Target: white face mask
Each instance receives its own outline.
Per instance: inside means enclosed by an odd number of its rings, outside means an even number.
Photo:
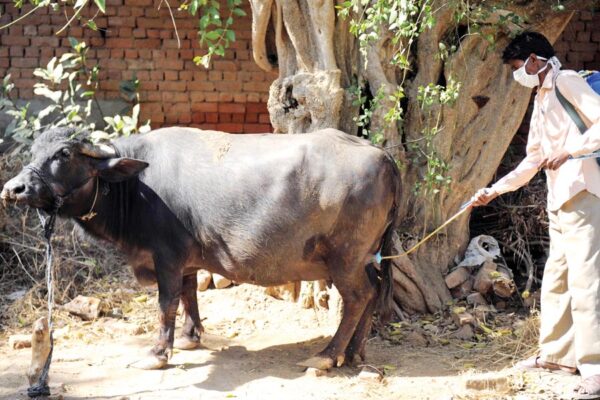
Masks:
[[[526,72],[525,68],[530,58],[527,58],[524,64],[517,70],[513,71],[513,76],[516,81],[520,84],[524,86],[529,88],[533,88],[541,83],[538,74],[542,72],[547,69],[548,63],[534,75],[531,75]],[[548,59],[541,57],[536,57],[541,60],[545,61]]]

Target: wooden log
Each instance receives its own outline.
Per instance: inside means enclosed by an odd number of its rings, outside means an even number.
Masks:
[[[30,367],[26,375],[30,385],[31,385],[37,382],[50,352],[50,336],[47,318],[42,317],[33,324],[33,330],[31,338],[32,356]]]
[[[487,294],[491,289],[493,284],[494,278],[493,273],[495,273],[497,269],[496,264],[492,261],[488,260],[481,266],[475,277],[473,288],[475,290],[483,295]]]
[[[497,275],[494,279],[492,287],[493,292],[498,296],[502,298],[508,298],[512,296],[516,290],[516,286],[509,271],[508,271],[503,268],[499,267],[497,270]]]

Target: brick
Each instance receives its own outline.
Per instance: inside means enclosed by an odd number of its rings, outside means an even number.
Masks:
[[[37,58],[13,58],[15,59],[11,59],[11,65],[12,67],[21,68],[33,68],[38,67],[39,62]]]
[[[154,62],[149,60],[137,59],[127,59],[126,62],[128,66],[128,68],[136,70],[150,70],[154,68]]]
[[[217,126],[217,130],[230,133],[242,133],[244,130],[244,125],[239,123],[218,123]]]
[[[220,113],[219,114],[219,122],[222,123],[230,123],[232,120],[232,114]]]
[[[163,92],[162,93],[162,100],[166,102],[188,102],[189,98],[188,93],[173,92],[169,92],[165,91]]]
[[[124,28],[119,28],[118,32],[118,36],[123,37],[132,37],[133,35],[133,28],[129,27],[122,27]]]
[[[583,31],[581,32],[577,32],[576,38],[577,42],[587,43],[590,41],[591,37],[591,32],[589,31]]]
[[[264,133],[271,132],[272,128],[270,125],[266,124],[250,124],[246,123],[245,125],[244,123],[244,132],[247,133]]]
[[[222,77],[223,75],[221,71],[209,71],[208,75],[208,79],[211,81],[217,81],[222,80]]]
[[[9,48],[7,47],[0,47],[0,57],[8,57],[9,53]]]
[[[148,49],[141,49],[139,50],[138,51],[138,57],[142,59],[152,59],[152,52]]]
[[[255,113],[247,113],[245,116],[245,122],[250,123],[258,123],[258,118],[259,114]]]
[[[209,102],[213,102],[217,103],[219,102],[220,94],[215,92],[207,92],[209,93],[205,93],[205,101]]]
[[[216,103],[196,103],[191,105],[191,110],[194,112],[213,113],[217,113],[219,105]]]
[[[259,117],[259,123],[266,124],[270,124],[271,122],[269,114],[260,114]]]
[[[167,25],[170,21],[166,19],[152,18],[147,18],[139,17],[141,18],[137,18],[137,28],[141,28],[167,29]],[[149,10],[146,10],[147,14]],[[159,33],[160,35],[160,30]]]
[[[198,103],[204,102],[206,100],[206,96],[205,93],[201,92],[190,92],[190,99],[193,104]]]
[[[27,36],[36,36],[37,34],[37,27],[32,25],[26,25],[23,30],[23,34]]]
[[[179,79],[187,82],[191,82],[193,79],[193,71],[180,71],[178,74]]]
[[[35,79],[31,78],[22,78],[18,79],[13,79],[13,81],[15,85],[15,87],[20,88],[31,89],[37,81]]]
[[[6,35],[1,36],[2,45],[13,46],[29,46],[30,42],[30,39],[25,37]]]
[[[245,105],[248,113],[255,113],[259,114],[264,113],[268,113],[267,103],[250,103]]]
[[[180,113],[178,119],[178,123],[187,125],[188,124],[192,122],[192,118],[190,113]]]
[[[10,64],[9,58],[0,58],[0,68],[8,68]]]
[[[135,28],[137,29],[133,29],[132,34],[134,38],[146,38],[146,29],[140,28]]]
[[[224,104],[219,104],[218,107],[218,112],[223,113],[242,113],[242,114],[246,112],[246,108],[244,104],[234,103],[226,103]]]
[[[223,71],[223,80],[226,81],[238,81],[237,72],[225,71]]]
[[[161,60],[156,61],[156,68],[166,70],[181,70],[183,67],[183,61],[179,60],[174,60],[165,59]]]
[[[591,21],[593,16],[592,12],[587,10],[585,11],[581,11],[579,17],[580,20],[583,21]]]
[[[592,32],[591,36],[591,40],[594,42],[600,42],[600,30]]]
[[[219,95],[218,99],[219,103],[229,103],[233,102],[233,96],[231,93],[227,92],[220,92]]]
[[[164,76],[165,76],[164,80],[167,81],[177,81],[179,73],[176,71],[165,71]]]
[[[7,47],[3,48],[7,51],[7,54],[9,52],[11,57],[23,57],[25,53],[25,48],[20,46],[10,46],[12,47]],[[29,46],[27,49],[31,49]]]
[[[125,60],[118,58],[110,58],[107,60],[101,61],[101,65],[110,70],[123,70],[127,69],[127,64]]]
[[[242,123],[247,122],[245,117],[247,116],[244,114],[232,114],[231,117],[232,115],[231,121],[234,122]]]
[[[134,48],[134,42],[132,39],[124,38],[110,38],[106,40],[106,47],[113,48]]]
[[[160,39],[136,39],[135,42],[134,48],[141,49],[160,49],[161,47]]]
[[[205,114],[206,116],[206,121],[209,123],[217,123],[219,120],[219,114],[215,112],[210,112]]]
[[[141,82],[140,83],[140,90],[149,91],[158,90],[158,82],[147,81],[143,81]]]
[[[239,69],[238,68],[235,62],[229,61],[213,61],[213,66],[214,70],[225,71],[236,71]]]
[[[148,29],[146,34],[148,38],[160,38],[160,30],[156,29]]]
[[[182,92],[186,90],[186,82],[175,81],[173,82],[165,81],[159,83],[159,90],[164,91],[173,91],[178,92],[176,91]],[[166,73],[165,71],[165,75],[166,77]]]
[[[268,82],[247,82],[243,84],[243,91],[251,91],[264,92],[268,93],[270,88],[270,83]]]
[[[160,38],[163,39],[169,39],[173,37],[173,34],[171,30],[167,30],[170,28],[166,26],[162,26],[164,30],[160,31]]]
[[[138,54],[137,50],[132,50],[128,49],[124,51],[124,57],[128,59],[138,59]]]
[[[205,122],[205,114],[200,112],[193,112],[192,115],[192,122],[196,124],[199,124]]]
[[[163,71],[159,71],[153,70],[154,71],[150,71],[150,78],[155,81],[162,81],[164,78],[164,73]]]
[[[126,6],[145,7],[154,5],[154,0],[125,0],[125,4]]]
[[[242,103],[246,103],[247,98],[245,93],[235,93],[233,96],[233,101],[235,102]]]
[[[119,59],[119,60],[124,58],[124,50],[122,49],[111,49],[110,54],[111,59]]]

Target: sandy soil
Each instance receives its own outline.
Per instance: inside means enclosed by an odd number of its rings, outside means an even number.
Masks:
[[[523,374],[515,372],[507,364],[491,366],[485,348],[466,349],[453,342],[443,345],[431,343],[393,345],[379,338],[370,339],[368,346],[368,365],[386,373],[382,381],[359,377],[362,366],[337,368],[320,377],[305,373],[296,363],[307,358],[324,347],[335,330],[335,318],[329,313],[302,309],[296,304],[272,299],[250,285],[242,285],[233,288],[203,292],[198,298],[206,332],[202,340],[203,348],[191,351],[179,351],[175,353],[168,368],[158,371],[141,371],[127,366],[145,354],[154,341],[155,301],[151,298],[145,305],[144,315],[126,315],[127,319],[102,318],[92,323],[78,323],[56,340],[55,351],[51,371],[51,388],[54,398],[75,399],[300,399],[496,399],[557,399],[571,390],[579,378],[542,374]],[[30,349],[11,350],[4,339],[0,347],[0,399],[25,399],[27,386],[24,374],[29,365]],[[502,378],[492,391],[467,390],[465,384],[470,379],[481,379],[475,371],[490,371],[497,377]],[[139,333],[149,327],[150,333]]]

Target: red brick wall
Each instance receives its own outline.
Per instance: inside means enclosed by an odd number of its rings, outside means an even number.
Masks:
[[[208,71],[194,64],[193,57],[204,54],[197,40],[198,17],[191,17],[186,12],[173,9],[181,44],[178,49],[175,31],[164,2],[158,11],[159,0],[107,0],[106,14],[95,19],[97,26],[105,30],[105,34],[81,27],[88,18],[83,18],[81,23],[75,21],[67,31],[58,37],[54,34],[66,23],[66,16],[43,9],[7,30],[0,31],[0,78],[10,73],[15,84],[14,97],[27,100],[33,98],[34,68],[45,64],[54,56],[59,56],[70,49],[68,36],[86,41],[91,47],[89,54],[90,62],[98,61],[101,68],[99,99],[119,99],[119,81],[131,79],[135,72],[141,83],[142,119],[151,119],[153,127],[177,124],[233,132],[266,132],[272,130],[266,108],[270,83],[277,77],[276,73],[266,73],[259,69],[252,59],[250,9],[246,9],[248,16],[236,19],[235,26],[237,39],[223,57],[216,57]],[[4,25],[31,8],[27,6],[21,11],[14,10],[11,0],[0,0],[0,25]]]
[[[583,11],[576,13],[570,23],[568,24],[560,38],[554,45],[557,55],[565,68],[578,70],[583,69],[600,70],[600,10],[595,12],[587,11]]]

